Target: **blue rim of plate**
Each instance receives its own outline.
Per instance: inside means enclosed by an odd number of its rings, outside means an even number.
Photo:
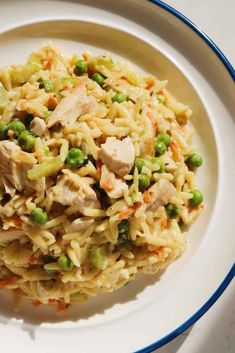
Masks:
[[[232,280],[235,275],[235,262],[232,267],[226,276],[221,284],[205,304],[186,321],[181,325],[171,332],[157,341],[146,347],[135,352],[136,353],[149,353],[155,350],[168,343],[175,338],[181,334],[191,326],[205,314],[210,308],[219,298]],[[211,39],[196,25],[190,20],[174,8],[159,0],[147,0],[150,2],[160,7],[179,19],[183,22],[197,34],[211,48],[223,64],[232,78],[235,81],[235,72],[233,67],[229,61],[223,53]]]

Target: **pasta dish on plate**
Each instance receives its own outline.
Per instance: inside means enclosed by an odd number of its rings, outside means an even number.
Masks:
[[[192,129],[189,123],[191,111],[188,106],[177,101],[166,89],[167,81],[161,81],[151,75],[139,75],[128,63],[115,61],[108,55],[93,56],[88,52],[68,58],[51,43],[31,54],[26,64],[9,66],[0,70],[0,217],[1,221],[0,238],[0,286],[16,294],[31,299],[34,305],[45,304],[57,305],[62,312],[70,303],[81,302],[102,292],[110,292],[126,284],[140,273],[151,274],[163,269],[181,255],[187,247],[187,230],[203,208],[203,194],[196,188],[195,173],[202,163],[202,159],[192,142]]]

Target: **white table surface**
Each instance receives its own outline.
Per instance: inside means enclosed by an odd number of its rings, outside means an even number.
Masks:
[[[235,353],[235,280],[234,280],[219,299],[207,313],[194,325],[188,330],[165,346],[155,351],[158,353]],[[191,0],[165,0],[165,2],[181,12],[195,23],[214,41],[227,57],[233,66],[235,66],[235,29],[234,24],[235,0],[199,0],[195,1]]]

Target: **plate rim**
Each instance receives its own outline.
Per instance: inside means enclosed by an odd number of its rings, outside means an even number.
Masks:
[[[135,352],[136,353],[149,353],[165,345],[181,334],[190,327],[202,317],[212,306],[219,298],[223,293],[230,283],[235,276],[235,261],[234,263],[226,276],[222,282],[219,286],[211,296],[191,317],[178,327],[174,330],[151,344]],[[209,36],[198,26],[192,21],[180,12],[171,6],[160,0],[146,0],[149,2],[161,8],[167,12],[171,14],[180,20],[192,30],[209,46],[219,59],[222,63],[231,77],[234,82],[235,80],[235,71],[232,65],[225,55],[221,50]]]

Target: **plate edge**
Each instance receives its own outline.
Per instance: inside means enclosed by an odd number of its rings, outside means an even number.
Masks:
[[[194,313],[191,317],[173,331],[163,337],[157,341],[133,353],[149,353],[163,346],[181,334],[190,327],[204,315],[212,306],[219,298],[231,282],[235,275],[235,261],[234,263],[226,276],[220,285],[208,300],[201,306],[199,310]],[[235,80],[235,72],[233,66],[224,54],[214,42],[204,31],[188,18],[174,8],[160,0],[146,0],[149,2],[159,7],[168,12],[180,20],[184,23],[191,29],[209,46],[223,64],[227,70],[234,82]]]
[[[179,19],[194,31],[212,50],[220,60],[223,64],[234,81],[235,81],[235,71],[232,64],[230,62],[222,51],[210,37],[197,25],[187,17],[177,10],[171,6],[160,0],[146,0],[146,1],[163,9]]]

